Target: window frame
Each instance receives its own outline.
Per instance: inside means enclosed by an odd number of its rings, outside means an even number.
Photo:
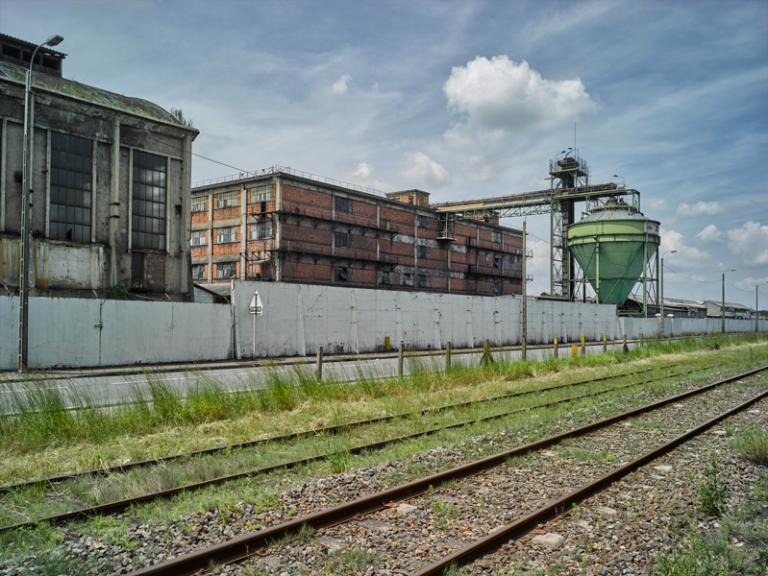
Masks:
[[[206,246],[208,242],[208,237],[207,230],[192,230],[190,233],[190,246],[193,247]],[[202,241],[195,242],[195,237]]]
[[[216,264],[216,279],[229,279],[237,277],[237,266],[235,262],[220,262]],[[225,268],[225,267],[231,270],[231,274],[227,275],[220,274]]]
[[[93,140],[73,134],[51,131],[50,168],[50,187],[49,206],[47,214],[48,238],[70,242],[91,243],[93,236],[93,213],[94,193],[93,170]],[[74,198],[80,198],[78,203]]]
[[[168,165],[168,157],[150,153],[140,150],[132,150],[131,199],[131,249],[156,251],[167,253],[168,231],[168,184],[169,180]],[[151,229],[146,228],[151,224]]]
[[[227,244],[236,243],[240,240],[237,239],[239,226],[231,226],[225,227],[215,228],[216,234],[216,239],[215,244]],[[226,237],[227,239],[222,239],[225,238],[223,231],[227,231],[228,233]]]
[[[335,212],[339,212],[349,214],[353,213],[352,204],[352,199],[344,196],[340,196],[336,195],[338,196],[334,196],[334,208]]]

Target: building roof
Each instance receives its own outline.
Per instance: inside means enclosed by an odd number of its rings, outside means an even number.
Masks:
[[[728,308],[743,310],[751,310],[753,309],[742,304],[733,302],[725,301],[725,307]],[[705,300],[704,303],[708,305],[713,305],[718,307],[722,306],[723,302],[719,300]]]
[[[8,34],[0,33],[0,39],[8,39],[13,41],[13,42],[30,50],[37,49],[38,45],[28,41]],[[43,52],[61,59],[65,58],[66,54],[57,50],[55,50],[49,46],[44,45],[39,48],[39,52]]]
[[[198,130],[187,126],[180,122],[177,118],[161,107],[147,100],[126,96],[46,73],[34,73],[33,78],[33,88],[51,93],[73,98],[133,115],[177,126],[182,129],[198,132]],[[25,86],[26,68],[9,62],[0,62],[0,80]]]

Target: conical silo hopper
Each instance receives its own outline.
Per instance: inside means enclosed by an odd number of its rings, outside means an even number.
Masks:
[[[583,220],[568,227],[567,236],[569,249],[583,271],[584,278],[594,289],[599,303],[622,305],[642,275],[647,263],[657,251],[659,243],[659,222],[647,218],[641,213],[625,203],[611,199],[602,206],[594,209]]]

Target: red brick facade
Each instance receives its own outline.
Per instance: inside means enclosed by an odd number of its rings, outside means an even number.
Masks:
[[[198,282],[217,282],[235,278],[338,285],[354,287],[415,290],[488,295],[521,293],[521,234],[517,230],[472,220],[447,222],[424,202],[409,204],[403,202],[414,192],[428,199],[425,192],[411,190],[405,195],[386,198],[281,172],[196,188],[192,192],[192,253],[193,278]]]

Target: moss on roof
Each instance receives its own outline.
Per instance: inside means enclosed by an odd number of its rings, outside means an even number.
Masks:
[[[182,128],[194,130],[184,125],[173,115],[161,107],[147,100],[122,95],[64,78],[49,74],[37,72],[33,76],[33,87],[41,90],[66,96],[75,97],[99,105],[114,108],[128,113],[142,116],[168,123],[174,124]],[[18,84],[24,85],[26,68],[7,62],[0,62],[0,80],[4,80]]]

